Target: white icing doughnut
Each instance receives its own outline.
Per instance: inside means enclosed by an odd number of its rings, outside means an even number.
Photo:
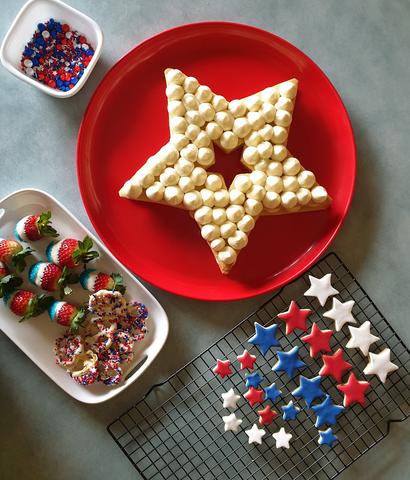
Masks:
[[[227,110],[228,106],[228,103],[224,97],[220,95],[214,95],[213,99],[212,100],[212,105],[216,112],[223,111]]]
[[[271,156],[273,151],[273,147],[271,143],[268,141],[264,141],[258,145],[257,148],[259,154],[262,159],[267,159]]]
[[[282,178],[284,190],[287,191],[292,192],[296,192],[299,188],[299,184],[296,177],[294,176],[290,176],[284,175]]]
[[[220,138],[221,147],[228,150],[233,149],[237,146],[239,141],[238,136],[234,133],[230,131],[223,132]]]
[[[281,202],[281,198],[279,194],[273,191],[267,191],[263,199],[263,206],[267,208],[268,209],[273,209],[277,208],[280,204]]]
[[[223,128],[215,122],[210,122],[206,127],[206,132],[211,139],[214,140],[218,139],[221,135],[223,132]]]
[[[296,175],[300,172],[301,166],[299,160],[293,157],[289,157],[285,160],[284,160],[282,164],[284,173],[287,175]]]
[[[234,121],[234,117],[233,116],[230,112],[226,111],[220,111],[215,114],[215,121],[217,124],[221,126],[224,131],[231,130],[233,126]]]
[[[221,238],[217,238],[217,239],[212,240],[210,244],[211,248],[216,252],[218,252],[222,250],[226,245],[225,240]]]
[[[202,206],[202,202],[203,204],[201,195],[198,191],[194,190],[184,194],[183,202],[185,207],[189,210],[195,210]]]
[[[248,198],[245,202],[244,204],[245,212],[250,215],[255,216],[259,215],[262,211],[263,210],[263,206],[261,202],[257,200],[250,198]]]
[[[283,182],[281,177],[279,176],[268,176],[266,182],[265,187],[267,191],[269,191],[277,193],[281,193],[283,190]]]
[[[179,180],[178,185],[181,189],[183,193],[189,192],[195,188],[194,182],[192,181],[191,177],[185,176],[181,176]]]
[[[195,167],[192,172],[190,176],[195,186],[200,186],[204,185],[207,177],[207,173],[203,168],[199,167]]]
[[[236,224],[230,221],[226,222],[220,226],[220,233],[222,238],[227,238],[231,236],[236,230]]]
[[[237,224],[238,229],[246,233],[250,232],[254,227],[255,225],[255,221],[253,217],[247,214],[246,214]]]
[[[246,110],[246,106],[243,101],[237,100],[232,100],[229,104],[228,108],[229,110],[235,118],[240,117],[241,117],[245,114]]]
[[[298,201],[295,193],[290,191],[287,191],[281,194],[281,201],[283,205],[286,209],[289,209],[294,207],[297,205]]]
[[[158,202],[162,200],[164,196],[164,193],[165,189],[162,183],[158,182],[154,182],[154,184],[147,188],[145,192],[146,195],[148,199]]]
[[[174,167],[175,171],[181,176],[189,176],[193,170],[194,166],[194,164],[190,161],[185,158],[181,157],[176,163]],[[167,170],[165,168],[164,172]]]
[[[183,86],[184,90],[189,93],[195,93],[199,86],[199,83],[196,78],[192,77],[186,77],[184,81]]]
[[[211,241],[215,239],[220,237],[220,230],[218,226],[216,225],[211,224],[207,224],[201,227],[201,236],[205,239],[209,241]]]
[[[175,185],[178,183],[180,176],[175,169],[171,167],[167,167],[160,176],[159,179],[161,183],[165,186],[170,186]],[[177,164],[180,161],[178,160]]]
[[[274,161],[270,161],[267,168],[267,174],[273,176],[282,176],[283,172],[283,170],[282,163]]]
[[[250,125],[253,129],[253,130],[257,130],[264,126],[265,122],[264,118],[263,118],[262,114],[256,111],[251,111],[247,114],[247,118]]]
[[[184,92],[184,90],[181,85],[171,84],[166,87],[166,96],[167,96],[169,100],[179,100],[183,98]]]
[[[229,203],[229,194],[227,190],[223,189],[214,192],[214,198],[215,206],[218,207],[226,207]]]
[[[203,204],[209,207],[213,207],[214,205],[214,192],[205,188],[200,191],[200,192],[203,202]]]
[[[198,162],[201,166],[205,167],[209,167],[213,164],[215,160],[214,151],[210,148],[205,147],[201,147],[198,151]]]
[[[312,197],[311,194],[310,190],[305,188],[300,188],[296,193],[297,198],[300,205],[305,205],[309,203]]]
[[[322,203],[326,201],[328,196],[326,191],[324,187],[320,186],[316,186],[311,190],[312,200],[316,203]]]
[[[206,188],[214,192],[218,190],[220,190],[223,185],[222,179],[217,175],[215,174],[209,174],[207,177],[205,184]]]
[[[184,116],[186,111],[186,110],[182,102],[178,100],[174,100],[169,102],[167,108],[170,115],[175,116],[173,115]]]
[[[237,257],[237,253],[236,252],[232,247],[228,246],[225,246],[218,254],[218,260],[222,263],[224,263],[228,265],[235,263]]]
[[[196,93],[195,94],[196,97],[200,103],[209,102],[213,99],[213,94],[209,87],[204,85],[200,85],[197,89]]]
[[[219,226],[223,224],[227,219],[226,210],[223,208],[214,208],[212,212],[212,219],[213,223]]]
[[[247,135],[248,135],[252,128],[248,121],[246,117],[239,117],[234,120],[234,121],[232,129],[233,131],[239,138],[243,138]]]
[[[312,188],[316,181],[315,174],[314,176],[313,172],[306,170],[302,170],[298,175],[297,179],[300,186],[308,189]]]
[[[243,149],[243,160],[249,165],[255,165],[259,160],[260,159],[259,154],[257,148],[252,146],[249,146]]]
[[[236,230],[234,234],[228,238],[228,244],[233,248],[237,250],[239,250],[243,248],[247,245],[248,241],[248,236],[244,232],[240,230]]]
[[[245,208],[239,205],[231,205],[226,209],[226,213],[228,218],[231,222],[238,222],[244,216],[245,212]]]
[[[171,205],[178,205],[182,202],[184,194],[183,193],[179,187],[174,185],[175,186],[168,186],[165,188],[164,195],[164,200]]]
[[[234,205],[241,205],[244,203],[245,199],[245,194],[239,190],[235,189],[231,189],[233,190],[230,190],[229,195],[230,203]]]
[[[201,225],[203,225],[208,224],[212,222],[212,208],[211,208],[207,206],[203,206],[199,208],[199,209],[195,211],[194,216],[195,220]]]
[[[241,174],[236,176],[233,182],[234,187],[238,190],[245,193],[250,189],[252,185],[252,181],[251,180],[247,174]]]

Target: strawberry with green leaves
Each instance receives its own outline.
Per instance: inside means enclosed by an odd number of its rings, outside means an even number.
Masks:
[[[0,261],[7,264],[12,263],[15,268],[17,272],[22,272],[26,265],[25,259],[27,256],[32,254],[33,250],[29,247],[25,248],[18,242],[14,240],[0,238]]]
[[[101,290],[118,291],[124,295],[126,289],[123,283],[123,279],[121,275],[117,273],[108,274],[90,269],[86,269],[81,273],[80,278],[80,282],[83,288],[93,293]]]
[[[18,290],[14,292],[6,294],[3,299],[5,303],[15,315],[20,316],[20,322],[29,318],[38,316],[49,308],[54,301],[53,296],[37,295],[32,292],[25,290]]]
[[[62,301],[56,301],[49,307],[48,312],[51,320],[54,321],[60,325],[70,328],[71,334],[76,334],[83,321],[85,320],[86,314],[86,309],[78,307],[69,303]]]
[[[49,262],[54,263],[62,267],[74,268],[83,263],[84,264],[98,257],[99,257],[99,252],[92,250],[93,242],[90,237],[87,236],[81,241],[70,238],[61,240],[57,242],[51,242],[46,250],[46,255]]]
[[[28,276],[31,283],[47,291],[52,292],[59,291],[61,299],[65,295],[71,294],[72,290],[68,285],[78,282],[78,276],[70,272],[67,267],[63,268],[53,263],[43,262],[39,261],[31,266]]]
[[[17,240],[25,242],[30,241],[35,241],[45,237],[57,237],[58,235],[57,231],[51,226],[51,212],[47,211],[40,214],[26,216],[20,219],[16,224],[14,233]]]
[[[0,298],[9,293],[13,291],[22,284],[22,279],[15,275],[10,273],[9,269],[8,269],[7,265],[0,261]]]

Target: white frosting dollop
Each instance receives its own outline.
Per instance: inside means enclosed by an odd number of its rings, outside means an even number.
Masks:
[[[165,73],[166,82],[169,84],[173,84],[182,85],[183,84],[186,77],[180,70],[176,69],[167,69]]]
[[[228,218],[231,222],[237,222],[244,216],[245,212],[245,208],[239,205],[231,205],[226,209],[226,213]],[[246,205],[246,200],[245,203]]]
[[[266,174],[264,172],[260,171],[252,171],[250,175],[250,179],[253,184],[256,185],[264,186],[266,182],[267,178]]]
[[[175,148],[179,151],[187,145],[188,145],[189,141],[189,139],[183,134],[173,134],[171,137],[171,141]]]
[[[215,239],[220,237],[220,230],[218,226],[216,225],[211,224],[207,224],[201,227],[201,236],[205,239],[209,241],[209,242]]]
[[[140,184],[143,188],[147,188],[154,183],[155,178],[153,174],[151,173],[150,169],[145,166],[138,171],[136,173],[131,180],[133,184],[135,182]]]
[[[200,191],[200,192],[203,202],[203,204],[209,207],[213,207],[214,205],[214,192],[205,188]]]
[[[286,141],[287,137],[287,130],[284,128],[280,126],[275,125],[273,128],[273,132],[272,141],[276,144],[282,144]]]
[[[316,186],[311,190],[312,200],[316,203],[322,203],[326,201],[328,197],[327,191],[326,191],[324,187],[320,186]]]
[[[271,156],[273,151],[273,147],[271,143],[268,141],[264,141],[258,145],[257,148],[259,154],[262,159],[267,159]]]
[[[273,127],[274,126],[267,124],[259,130],[258,129],[258,133],[264,141],[268,141],[272,138],[273,134]]]
[[[296,95],[297,89],[297,85],[293,82],[292,81],[288,81],[279,85],[279,92],[281,96],[287,97],[293,99]]]
[[[238,136],[234,133],[230,131],[227,131],[223,132],[220,138],[220,143],[222,148],[229,150],[233,149],[237,147],[239,141]]]
[[[183,193],[189,192],[195,188],[194,182],[192,181],[191,177],[187,176],[181,176],[179,180],[178,185],[181,189]]]
[[[223,208],[214,208],[212,212],[212,219],[213,223],[219,226],[223,224],[227,219],[226,210]]]
[[[201,129],[196,125],[191,124],[190,126],[189,124],[186,130],[185,135],[192,141],[196,140],[201,131]]]
[[[181,134],[185,133],[188,124],[184,117],[174,116],[170,119],[169,125],[170,123],[170,126],[171,132],[176,133],[181,133]]]
[[[299,172],[301,168],[301,164],[300,164],[299,160],[293,157],[288,157],[287,159],[283,161],[282,166],[283,164],[283,170],[286,175],[297,175]]]
[[[300,186],[308,189],[312,188],[316,181],[315,174],[314,176],[313,172],[306,170],[302,170],[298,175],[297,179]]]
[[[184,94],[184,90],[182,86],[174,84],[171,84],[166,87],[166,96],[167,96],[169,100],[180,100],[182,99]]]
[[[184,116],[186,111],[186,110],[182,102],[178,100],[173,100],[168,102],[168,104],[167,108],[170,115]]]
[[[252,181],[251,180],[247,174],[238,174],[234,179],[233,184],[236,189],[240,191],[245,193],[250,189],[252,185]]]
[[[290,209],[296,206],[298,203],[297,197],[295,193],[290,191],[287,191],[281,194],[281,201],[283,205],[286,209]]]
[[[246,214],[237,224],[238,229],[246,233],[250,232],[254,227],[255,226],[255,222],[254,218],[250,215]]]
[[[165,188],[164,195],[164,200],[171,205],[175,206],[181,204],[181,203],[183,199],[184,195],[180,188],[179,187],[174,185],[175,186],[168,186]]]
[[[237,117],[239,118],[235,118],[232,129],[235,134],[240,138],[244,138],[245,136],[249,134],[252,128],[248,121],[249,120],[245,117]]]
[[[225,207],[229,204],[229,200],[230,200],[228,191],[226,189],[222,189],[214,192],[214,198],[215,206],[218,207]]]
[[[183,103],[187,111],[193,110],[194,111],[198,110],[199,103],[197,99],[194,94],[189,93],[185,93],[182,99],[182,103]]]
[[[215,159],[214,151],[210,148],[206,147],[200,147],[198,151],[198,162],[201,166],[205,167],[209,167],[210,166],[214,163]]]
[[[167,167],[160,176],[159,179],[161,183],[165,186],[170,186],[175,185],[178,183],[180,176],[175,169],[171,167]],[[178,160],[177,164],[180,161]]]
[[[300,205],[305,205],[309,203],[312,197],[310,190],[306,188],[300,188],[296,193],[297,198]]]
[[[197,90],[195,95],[197,99],[198,99],[200,103],[209,102],[213,99],[213,94],[209,87],[204,85],[200,85]]]
[[[215,239],[211,241],[210,246],[215,252],[218,252],[222,250],[226,245],[226,243],[224,239],[219,237],[220,238]]]
[[[267,191],[275,192],[280,194],[283,190],[283,182],[281,177],[280,176],[276,176],[270,175],[272,176],[268,176],[266,182],[265,187]]]
[[[205,131],[201,131],[196,138],[193,143],[199,148],[203,147],[207,147],[211,144],[211,140],[207,133]]]
[[[282,176],[283,172],[283,168],[282,163],[274,161],[270,161],[267,168],[267,174],[273,176]]]
[[[181,176],[189,176],[193,170],[194,166],[194,164],[190,161],[185,158],[181,157],[176,163],[174,167],[175,171]]]
[[[283,96],[280,96],[275,105],[275,108],[288,111],[288,112],[292,112],[293,110],[293,103],[291,99]]]
[[[154,155],[156,156],[149,157],[146,163],[146,168],[150,171],[152,175],[156,176],[160,175],[166,166],[166,162],[161,159],[159,155]]]
[[[170,143],[169,143],[165,145],[165,146],[161,148],[157,154],[161,160],[162,161],[166,164],[169,165],[174,165],[177,160],[178,160],[179,156],[178,150],[177,150],[175,146]]]
[[[234,121],[234,117],[233,116],[230,112],[226,111],[220,111],[215,114],[215,121],[217,124],[221,126],[224,131],[231,130],[233,126]]]
[[[185,115],[185,120],[186,118],[187,123],[197,125],[197,126],[201,127],[205,124],[205,120],[204,119],[197,110],[188,110]]]
[[[162,183],[160,182],[154,182],[154,184],[147,188],[145,192],[146,197],[152,201],[158,202],[162,200],[164,196],[164,193],[165,189]]]
[[[211,139],[215,140],[219,138],[223,132],[223,128],[215,122],[214,121],[207,124],[206,128],[206,132]]]
[[[263,103],[262,108],[261,106],[260,112],[265,122],[270,123],[274,121],[276,113],[276,109],[275,108],[272,104],[268,103]]]
[[[220,95],[214,95],[213,99],[212,100],[212,105],[216,112],[227,110],[228,106],[228,103],[224,97]]]
[[[257,130],[264,126],[265,122],[264,118],[263,118],[262,114],[256,111],[250,111],[247,115],[247,119],[249,123],[253,130]]]
[[[190,162],[194,162],[197,160],[198,154],[198,148],[193,144],[191,143],[182,149],[180,153],[181,157],[189,161]]]
[[[232,235],[236,230],[236,224],[230,221],[226,222],[220,226],[220,233],[222,238],[227,238]]]
[[[228,244],[233,248],[237,250],[239,250],[243,248],[247,245],[248,241],[248,237],[246,233],[245,233],[241,230],[236,230],[234,234],[228,238]]]
[[[237,257],[237,253],[236,252],[232,247],[228,246],[226,246],[219,252],[217,256],[219,261],[224,264],[231,265],[235,263]]]
[[[199,112],[203,119],[207,122],[211,122],[214,118],[215,114],[215,110],[211,104],[209,103],[201,103],[199,106]]]
[[[203,206],[199,208],[199,209],[195,211],[194,216],[195,219],[198,224],[203,225],[208,224],[212,222],[212,208],[211,208],[207,206]]]
[[[124,183],[123,187],[119,190],[119,193],[120,197],[128,198],[132,198],[136,199],[140,196],[142,192],[142,188],[140,184],[138,183],[132,183],[130,179]]]
[[[199,86],[199,83],[196,78],[192,77],[186,77],[184,81],[183,86],[184,90],[189,93],[195,93]]]
[[[245,137],[244,141],[247,146],[252,146],[257,147],[263,140],[259,133],[255,131],[254,131]]]
[[[261,92],[261,97],[264,103],[265,102],[270,103],[272,104],[276,102],[279,96],[279,94],[276,88],[274,87],[268,87]]]
[[[274,145],[273,148],[272,159],[276,161],[281,162],[288,156],[288,152],[286,147],[283,145]]]
[[[204,185],[207,177],[207,172],[201,167],[195,167],[192,172],[190,176],[195,186],[200,186]]]
[[[228,108],[229,110],[235,118],[240,117],[242,117],[245,113],[247,108],[244,102],[240,100],[232,100],[229,104]]]
[[[229,195],[230,203],[234,205],[241,205],[244,203],[245,199],[246,198],[244,193],[239,190],[235,189],[231,189],[233,190],[230,190]]]
[[[275,122],[276,124],[284,127],[288,127],[291,123],[292,121],[292,116],[288,111],[279,109],[277,111],[276,109]]]
[[[214,192],[218,190],[220,190],[223,185],[223,184],[222,180],[219,175],[213,174],[209,174],[206,180],[205,184],[206,188]]]
[[[252,146],[249,146],[244,148],[243,153],[243,160],[249,165],[254,165],[259,161],[260,157],[257,148]]]
[[[258,95],[253,95],[245,99],[245,103],[246,107],[249,111],[250,112],[254,112],[258,111],[262,103],[262,101],[259,97]]]
[[[248,198],[260,201],[262,201],[264,197],[266,192],[264,187],[260,185],[254,184],[251,188],[246,194]]]
[[[259,215],[262,211],[263,210],[263,206],[261,202],[257,200],[250,198],[248,198],[245,202],[244,204],[245,212],[250,215],[255,216]]]
[[[283,186],[285,191],[296,192],[299,188],[299,184],[296,176],[284,175],[282,176]]]
[[[263,206],[267,208],[268,209],[273,209],[277,208],[280,204],[281,202],[281,198],[279,194],[273,191],[267,191],[263,200]]]
[[[202,206],[202,199],[201,195],[198,191],[194,190],[184,194],[183,202],[185,207],[189,210],[195,210]]]

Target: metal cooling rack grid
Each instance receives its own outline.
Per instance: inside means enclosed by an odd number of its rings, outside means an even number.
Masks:
[[[387,435],[391,421],[402,421],[410,415],[410,353],[375,305],[336,254],[331,253],[318,262],[309,272],[281,290],[257,311],[249,316],[217,342],[161,384],[155,385],[148,391],[144,398],[108,426],[108,431],[144,479],[156,480],[187,479],[192,480],[275,479],[298,480],[334,478]],[[366,377],[372,383],[365,408],[355,405],[341,415],[334,430],[340,441],[331,449],[317,444],[318,435],[311,409],[307,409],[303,401],[295,402],[302,410],[295,421],[284,422],[278,417],[271,426],[264,427],[267,432],[261,446],[248,445],[245,430],[257,421],[257,415],[244,398],[240,400],[236,414],[244,419],[239,433],[223,432],[222,416],[228,413],[222,407],[221,394],[232,387],[241,393],[245,393],[244,373],[235,370],[234,374],[222,380],[211,372],[217,358],[232,360],[246,348],[257,356],[257,369],[268,379],[262,386],[275,382],[282,391],[282,395],[275,404],[277,410],[291,399],[291,391],[298,385],[298,375],[290,382],[285,374],[275,374],[270,367],[277,361],[273,350],[264,357],[247,341],[254,331],[254,322],[271,325],[278,313],[286,309],[293,298],[300,306],[312,309],[311,321],[317,322],[320,328],[332,328],[332,322],[319,315],[327,309],[319,307],[317,301],[303,296],[303,292],[308,288],[308,273],[318,277],[332,272],[332,284],[340,291],[338,298],[344,301],[351,299],[356,300],[353,312],[359,324],[369,319],[372,324],[372,332],[382,339],[371,347],[371,351],[378,352],[386,346],[392,350],[392,361],[401,367],[390,375],[385,385],[373,377]],[[309,365],[299,372],[308,377],[317,375],[322,363],[319,358],[311,359],[308,354],[308,346],[299,340],[305,333],[284,335],[284,322],[279,322],[279,338],[283,351],[299,344],[301,358]],[[347,360],[355,366],[353,370],[360,378],[367,362],[358,349],[344,349]],[[271,434],[281,427],[292,433],[291,448],[276,450]],[[334,380],[326,376],[321,383],[337,404],[342,404],[343,395],[336,389]],[[340,332],[334,332],[331,345],[333,352],[348,341],[349,332],[346,327]]]

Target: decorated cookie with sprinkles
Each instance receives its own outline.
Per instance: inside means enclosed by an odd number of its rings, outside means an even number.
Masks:
[[[114,335],[116,331],[116,324],[109,324],[111,325],[107,328],[100,329],[100,331],[94,335],[85,337],[85,342],[89,349],[93,351],[98,354],[100,354],[111,347],[113,343],[114,339]]]
[[[107,321],[111,322],[115,322],[127,319],[128,306],[126,300],[119,291],[101,290],[89,296],[89,304],[88,304],[90,312],[97,315]]]
[[[84,345],[82,337],[79,335],[66,334],[56,339],[54,350],[57,364],[67,369],[69,369],[73,367],[76,357],[81,354],[84,350]]]
[[[98,363],[98,358],[96,354],[90,350],[88,350],[82,353],[81,353],[75,357],[75,361],[71,369],[70,374],[74,380],[78,383],[82,385],[89,385],[93,383],[97,380],[98,376],[98,371],[97,367]]]
[[[117,385],[121,381],[123,377],[123,373],[120,364],[120,356],[116,353],[112,351],[108,350],[99,356],[98,369],[99,375],[99,379],[106,385]]]

